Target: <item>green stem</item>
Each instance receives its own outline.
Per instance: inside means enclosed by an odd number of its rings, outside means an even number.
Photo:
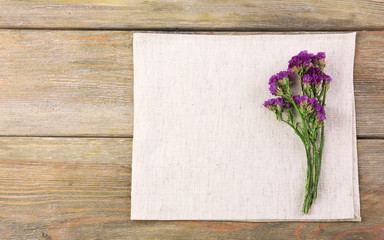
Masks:
[[[302,126],[305,133],[306,141],[308,144],[306,144],[306,149],[310,141],[309,136],[307,128],[306,123],[303,116],[301,111],[300,110],[297,105],[292,98],[290,98],[284,95],[281,96],[283,97],[289,101],[294,107],[298,113],[301,119]],[[288,89],[288,91],[290,95],[290,90],[288,85],[287,91]]]
[[[320,145],[319,150],[317,156],[316,176],[315,180],[314,187],[313,199],[316,200],[317,196],[317,190],[320,174],[321,170],[322,156],[324,144],[324,124],[325,126],[324,122],[321,128]],[[322,104],[324,107],[325,103],[326,95],[327,91],[325,90],[324,89],[324,94],[321,105]],[[323,88],[325,87],[323,84]]]
[[[302,132],[303,130],[305,136],[305,140],[302,139],[305,147],[307,158],[307,173],[305,189],[305,195],[304,200],[303,207],[302,209],[303,213],[307,214],[311,205],[312,201],[312,184],[313,186],[312,179],[312,169],[311,148],[311,143],[308,131],[307,125],[302,113],[292,98],[292,97],[288,97],[284,95],[282,96],[289,101],[294,107],[298,113],[300,117],[302,125]],[[289,96],[291,96],[289,87],[288,85],[287,90]]]
[[[310,193],[312,192],[312,180],[311,175],[312,175],[311,171],[312,167],[311,158],[310,149],[307,150],[307,146],[306,145],[307,163],[307,175],[305,189],[305,194],[304,201],[302,209],[303,214],[307,214],[311,205],[312,201],[312,197]]]
[[[312,197],[310,193],[312,192],[312,163],[310,150],[311,150],[310,144],[310,140],[306,123],[302,114],[295,102],[292,100],[291,102],[295,108],[301,118],[303,131],[305,132],[306,141],[303,141],[303,142],[305,146],[307,158],[307,175],[305,189],[305,195],[304,199],[303,210],[302,208],[303,213],[307,214],[311,205],[311,201]]]
[[[303,136],[296,127],[287,121],[286,121],[282,119],[282,121],[289,125],[291,127],[292,127],[295,132],[300,138],[303,142],[305,145],[305,140]]]
[[[314,190],[313,197],[314,201],[316,200],[317,196],[317,189],[320,175],[321,167],[322,155],[324,143],[324,124],[321,129],[321,133],[320,146],[318,151],[316,155],[317,155],[316,174],[316,176],[314,186]]]
[[[316,198],[317,194],[317,186],[319,177],[319,173],[318,168],[319,170],[318,152],[316,149],[316,142],[314,142],[312,143],[313,149],[312,155],[313,157],[313,173],[312,177],[313,181],[313,186],[311,194],[312,198],[312,202],[315,203]]]

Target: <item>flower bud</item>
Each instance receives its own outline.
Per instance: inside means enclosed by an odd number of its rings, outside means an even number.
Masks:
[[[323,59],[318,60],[318,64],[319,68],[323,70],[325,67],[326,65],[324,57]]]
[[[297,73],[301,70],[301,66],[295,66],[290,69],[290,70],[295,73]]]
[[[285,85],[289,84],[289,78],[285,78],[278,80],[278,82],[281,86],[285,86]]]
[[[284,93],[281,87],[279,86],[277,86],[276,91],[275,93],[277,94],[275,95],[282,96]]]
[[[281,105],[277,104],[276,107],[277,112],[280,112],[278,113],[282,112],[283,109]]]
[[[303,84],[304,90],[310,90],[311,87],[309,82],[304,82]]]

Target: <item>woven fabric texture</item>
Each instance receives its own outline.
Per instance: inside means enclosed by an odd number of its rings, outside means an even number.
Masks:
[[[136,220],[222,220],[245,221],[330,221],[343,220],[360,221],[359,191],[358,184],[353,71],[355,44],[355,33],[329,34],[264,34],[218,35],[166,34],[138,33],[134,35],[134,127],[131,219]],[[301,211],[304,195],[306,172],[306,158],[304,146],[289,126],[276,120],[274,114],[262,106],[264,101],[272,97],[268,90],[268,80],[271,75],[287,68],[288,60],[303,49],[313,53],[321,51],[327,54],[325,72],[333,78],[327,97],[325,110],[327,114],[324,154],[317,200],[306,216]]]

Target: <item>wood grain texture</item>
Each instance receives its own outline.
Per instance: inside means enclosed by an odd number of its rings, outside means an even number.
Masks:
[[[379,31],[377,32],[359,32],[357,35],[356,52],[355,61],[354,78],[357,119],[357,134],[361,136],[372,137],[384,137],[384,111],[382,111],[384,100],[384,31]]]
[[[5,30],[0,32],[0,65],[2,69],[0,73],[0,135],[118,135],[131,134],[133,126],[132,40],[129,33],[120,32],[58,31],[11,31]]]
[[[151,1],[129,0],[95,0],[91,1],[83,0],[21,0],[17,1],[7,0],[0,0],[0,26],[8,28],[55,28],[122,29],[185,29],[202,30],[206,29],[213,30],[223,29],[228,30],[328,30],[384,29],[384,5],[382,0],[375,1],[353,0],[333,1],[329,0],[323,1],[315,1],[297,0],[293,1],[273,0],[268,1],[256,0],[238,0],[234,1],[220,0],[207,1],[201,0],[194,1],[180,0]]]
[[[376,140],[358,140],[361,201],[363,219],[362,223],[258,223],[232,222],[170,221],[130,221],[131,149],[132,139],[106,138],[0,138],[0,239],[144,239],[162,239],[166,240],[179,239],[321,239],[384,239],[384,177],[382,173],[384,166],[383,155],[384,141]]]
[[[0,135],[49,136],[133,136],[133,93],[132,32],[104,31],[67,31],[1,30],[0,35],[0,64],[3,70],[0,74]],[[354,79],[356,100],[357,122],[357,136],[367,136],[384,137],[384,114],[382,110],[384,95],[384,31],[358,32],[357,39]]]

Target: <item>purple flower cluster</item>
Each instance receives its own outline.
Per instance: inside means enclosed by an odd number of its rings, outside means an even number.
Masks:
[[[313,110],[315,111],[313,115],[320,121],[318,122],[320,122],[326,119],[324,107],[319,103],[317,99],[313,98],[309,98],[307,95],[303,96],[297,95],[298,96],[293,96],[293,99],[296,104],[300,107],[304,109],[311,110],[309,111]]]
[[[323,72],[325,67],[325,58],[326,56],[324,52],[318,52],[316,55],[304,50],[289,60],[288,70],[280,72],[270,77],[269,82],[269,90],[272,95],[279,96],[279,98],[270,99],[264,102],[264,106],[275,113],[278,119],[282,120],[282,112],[286,109],[292,109],[293,105],[298,105],[299,109],[296,109],[300,115],[305,114],[305,116],[308,120],[316,122],[319,126],[326,118],[324,107],[319,103],[324,101],[325,93],[327,91],[332,78]],[[300,95],[292,96],[290,85],[294,79],[300,79],[302,82],[301,88],[303,96]],[[290,110],[287,119],[293,123],[293,110]]]
[[[287,102],[286,101],[283,97],[278,97],[280,98],[273,98],[266,101],[265,101],[263,105],[269,109],[271,110],[276,108],[274,107],[278,107],[286,109],[290,109],[291,107],[291,105]]]
[[[323,72],[326,66],[325,59],[326,56],[324,52],[319,52],[315,55],[305,50],[290,59],[288,69],[280,72],[270,77],[269,82],[269,89],[272,94],[279,97],[270,99],[264,102],[263,106],[274,112],[276,119],[285,123],[290,126],[301,139],[305,147],[307,154],[307,176],[306,183],[310,182],[312,184],[306,184],[305,191],[305,197],[302,212],[307,215],[309,209],[316,199],[317,193],[324,141],[324,131],[326,116],[324,108],[326,97],[332,78]],[[298,91],[298,87],[301,87],[300,95],[293,96],[292,93]],[[294,86],[297,80],[299,86]],[[290,85],[292,82],[292,89]]]
[[[312,66],[308,69],[308,70],[303,76],[302,81],[305,83],[310,83],[316,86],[321,83],[325,80],[329,83],[332,81],[332,78],[328,75],[324,73],[323,72],[320,68]]]
[[[322,82],[324,78],[322,74],[323,74],[321,70],[317,67],[310,67],[307,72],[303,75],[302,81],[305,83],[310,83],[316,86]]]
[[[293,69],[295,67],[305,66],[309,66],[312,60],[312,58],[314,55],[305,50],[306,51],[302,51],[297,55],[292,57],[290,61],[289,59],[289,63],[288,67],[289,69]]]
[[[312,64],[311,63],[315,65],[316,66],[322,66],[326,63],[324,61],[325,57],[325,53],[323,52],[319,52],[315,55],[305,50],[306,51],[302,51],[297,55],[292,57],[289,61],[288,69],[297,73],[300,69],[308,67]]]
[[[326,81],[329,83],[332,81],[332,78],[328,75],[324,73],[323,74],[323,75]]]
[[[325,52],[318,52],[316,56],[315,54],[312,58],[312,61],[315,60],[319,61],[323,59],[325,59],[326,55]]]
[[[287,80],[291,74],[291,72],[289,71],[282,71],[276,74],[271,76],[269,80],[269,85],[270,85],[269,89],[271,93],[272,94],[276,96],[277,95],[276,90],[278,89],[278,85],[282,85],[281,86],[286,84],[289,83],[289,79]],[[282,81],[285,79],[286,79],[286,81]]]

